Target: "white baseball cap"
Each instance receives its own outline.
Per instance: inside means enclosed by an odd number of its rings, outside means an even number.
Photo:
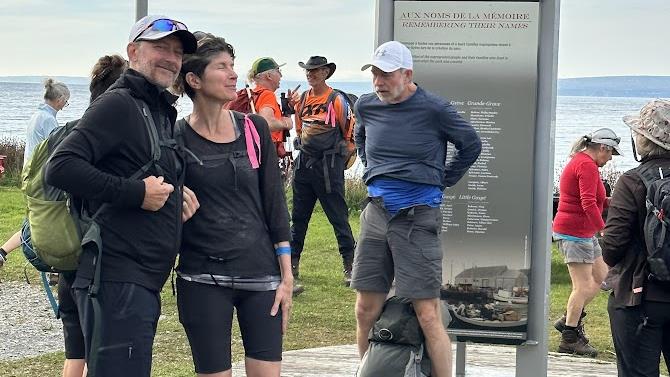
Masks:
[[[181,22],[169,18],[161,15],[148,15],[137,21],[131,29],[129,37],[129,42],[133,42],[141,40],[158,40],[173,34],[181,40],[184,53],[190,54],[195,52],[197,48],[197,41],[191,32],[189,32],[187,26]]]
[[[361,70],[364,71],[373,66],[385,72],[393,72],[402,68],[411,70],[413,66],[412,56],[410,50],[403,44],[397,41],[389,41],[379,46],[374,52],[371,62],[362,66]]]
[[[614,150],[613,154],[618,155],[623,155],[621,150],[619,144],[621,140],[614,131],[608,128],[601,128],[588,135],[585,136],[586,140],[590,142],[595,143],[606,145],[612,147]]]

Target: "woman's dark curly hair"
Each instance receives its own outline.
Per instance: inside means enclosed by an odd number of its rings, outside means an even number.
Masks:
[[[227,53],[235,60],[235,55],[233,46],[227,42],[224,38],[208,33],[197,31],[193,33],[198,41],[198,46],[196,52],[192,54],[185,54],[183,60],[181,70],[174,87],[176,93],[181,94],[186,93],[192,100],[195,95],[194,90],[189,86],[185,79],[186,74],[190,72],[201,78],[207,66],[215,56],[223,52]]]

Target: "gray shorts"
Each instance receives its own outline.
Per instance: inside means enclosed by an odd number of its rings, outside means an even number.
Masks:
[[[378,198],[372,198],[361,214],[361,228],[354,259],[351,287],[357,290],[388,293],[395,276],[396,295],[412,299],[439,298],[442,279],[442,250],[438,234],[441,226],[441,209],[422,205],[402,210],[392,217]]]
[[[564,258],[565,263],[583,263],[592,264],[597,258],[602,256],[602,250],[596,237],[592,237],[592,239],[586,242],[580,241],[575,241],[563,239],[558,239],[558,248]]]

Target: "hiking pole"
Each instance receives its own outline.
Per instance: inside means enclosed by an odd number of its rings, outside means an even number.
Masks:
[[[245,83],[245,88],[249,101],[250,106],[253,114],[257,114],[256,113],[255,105],[253,101],[249,83],[247,83],[249,82]]]

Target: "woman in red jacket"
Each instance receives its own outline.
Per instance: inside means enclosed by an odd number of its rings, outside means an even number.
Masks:
[[[620,139],[611,129],[602,128],[580,138],[574,143],[570,154],[571,158],[561,174],[559,189],[560,194],[558,210],[553,223],[553,235],[568,267],[572,283],[572,290],[567,303],[566,314],[555,323],[555,328],[563,334],[558,348],[559,352],[580,354],[595,357],[598,353],[589,343],[584,333],[582,319],[585,314],[583,309],[597,294],[608,270],[602,258],[602,250],[595,235],[604,228],[602,213],[608,202],[604,185],[600,177],[598,168],[603,166],[611,159],[613,154],[620,155],[619,143]]]

